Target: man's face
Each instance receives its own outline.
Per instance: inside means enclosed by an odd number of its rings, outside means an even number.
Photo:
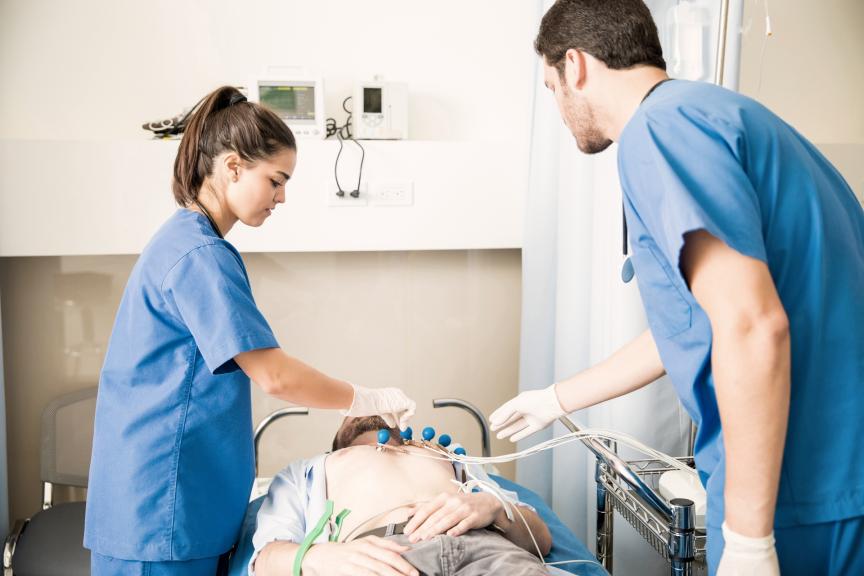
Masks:
[[[563,121],[575,138],[578,147],[583,153],[590,154],[601,152],[610,146],[612,141],[604,135],[597,121],[593,110],[587,99],[580,92],[568,88],[566,79],[568,71],[565,67],[565,78],[561,78],[557,68],[548,65],[544,60],[544,82],[547,88],[553,92]]]
[[[391,432],[388,444],[400,446],[400,431],[396,428],[389,428],[383,419],[378,416],[366,416],[364,417],[348,417],[343,420],[334,438],[332,446],[332,451],[359,445],[372,445],[377,444],[377,432],[382,429],[387,429]]]

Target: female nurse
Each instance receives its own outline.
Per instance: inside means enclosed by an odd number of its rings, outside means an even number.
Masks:
[[[312,408],[342,409],[344,414],[355,416],[379,414],[390,424],[405,427],[416,405],[398,389],[368,389],[329,377],[283,352],[254,300],[242,257],[225,237],[237,221],[258,228],[285,199],[285,188],[296,166],[296,141],[290,129],[269,109],[249,101],[234,87],[221,87],[207,96],[192,116],[179,147],[174,168],[173,194],[181,208],[161,227],[143,251],[132,272],[121,301],[100,378],[85,525],[85,546],[90,549],[93,575],[143,575],[216,574],[239,534],[254,476],[250,378],[270,395]]]

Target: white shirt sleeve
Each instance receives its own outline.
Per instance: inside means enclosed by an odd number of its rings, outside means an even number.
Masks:
[[[254,551],[249,564],[249,575],[254,576],[253,566],[258,555],[267,544],[274,541],[283,541],[301,543],[306,535],[305,509],[307,496],[306,476],[309,460],[294,461],[275,476],[257,516],[257,526],[253,538]]]

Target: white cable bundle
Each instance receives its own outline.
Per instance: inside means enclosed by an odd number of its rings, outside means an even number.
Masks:
[[[487,457],[463,456],[452,453],[443,454],[429,447],[437,456],[430,456],[413,453],[414,456],[454,461],[465,464],[477,464],[481,465],[510,462],[578,440],[587,439],[596,439],[616,441],[632,448],[675,469],[695,474],[695,470],[679,460],[646,445],[628,434],[606,429],[592,429],[588,428],[548,440],[524,450],[509,454]]]

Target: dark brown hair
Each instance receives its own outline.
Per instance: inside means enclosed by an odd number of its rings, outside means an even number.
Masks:
[[[391,436],[391,440],[398,438],[400,432],[398,428],[389,428],[385,421],[379,416],[368,416],[364,417],[349,417],[344,420],[337,431],[332,443],[332,451],[336,451],[351,446],[355,439],[366,432],[373,431],[377,431],[381,429],[389,429]]]
[[[642,0],[558,0],[544,15],[534,45],[536,52],[545,59],[548,65],[557,68],[559,75],[563,76],[565,55],[568,49],[576,49],[587,53],[603,62],[611,69],[626,69],[639,65],[653,66],[665,70],[666,66],[656,27],[649,10]]]
[[[253,162],[268,158],[285,149],[296,150],[296,140],[290,129],[274,112],[259,104],[249,102],[236,87],[223,86],[210,93],[197,105],[185,130],[174,165],[173,192],[175,199],[180,206],[187,206],[196,201],[205,178],[212,174],[215,158],[224,152],[233,151],[245,161]]]

